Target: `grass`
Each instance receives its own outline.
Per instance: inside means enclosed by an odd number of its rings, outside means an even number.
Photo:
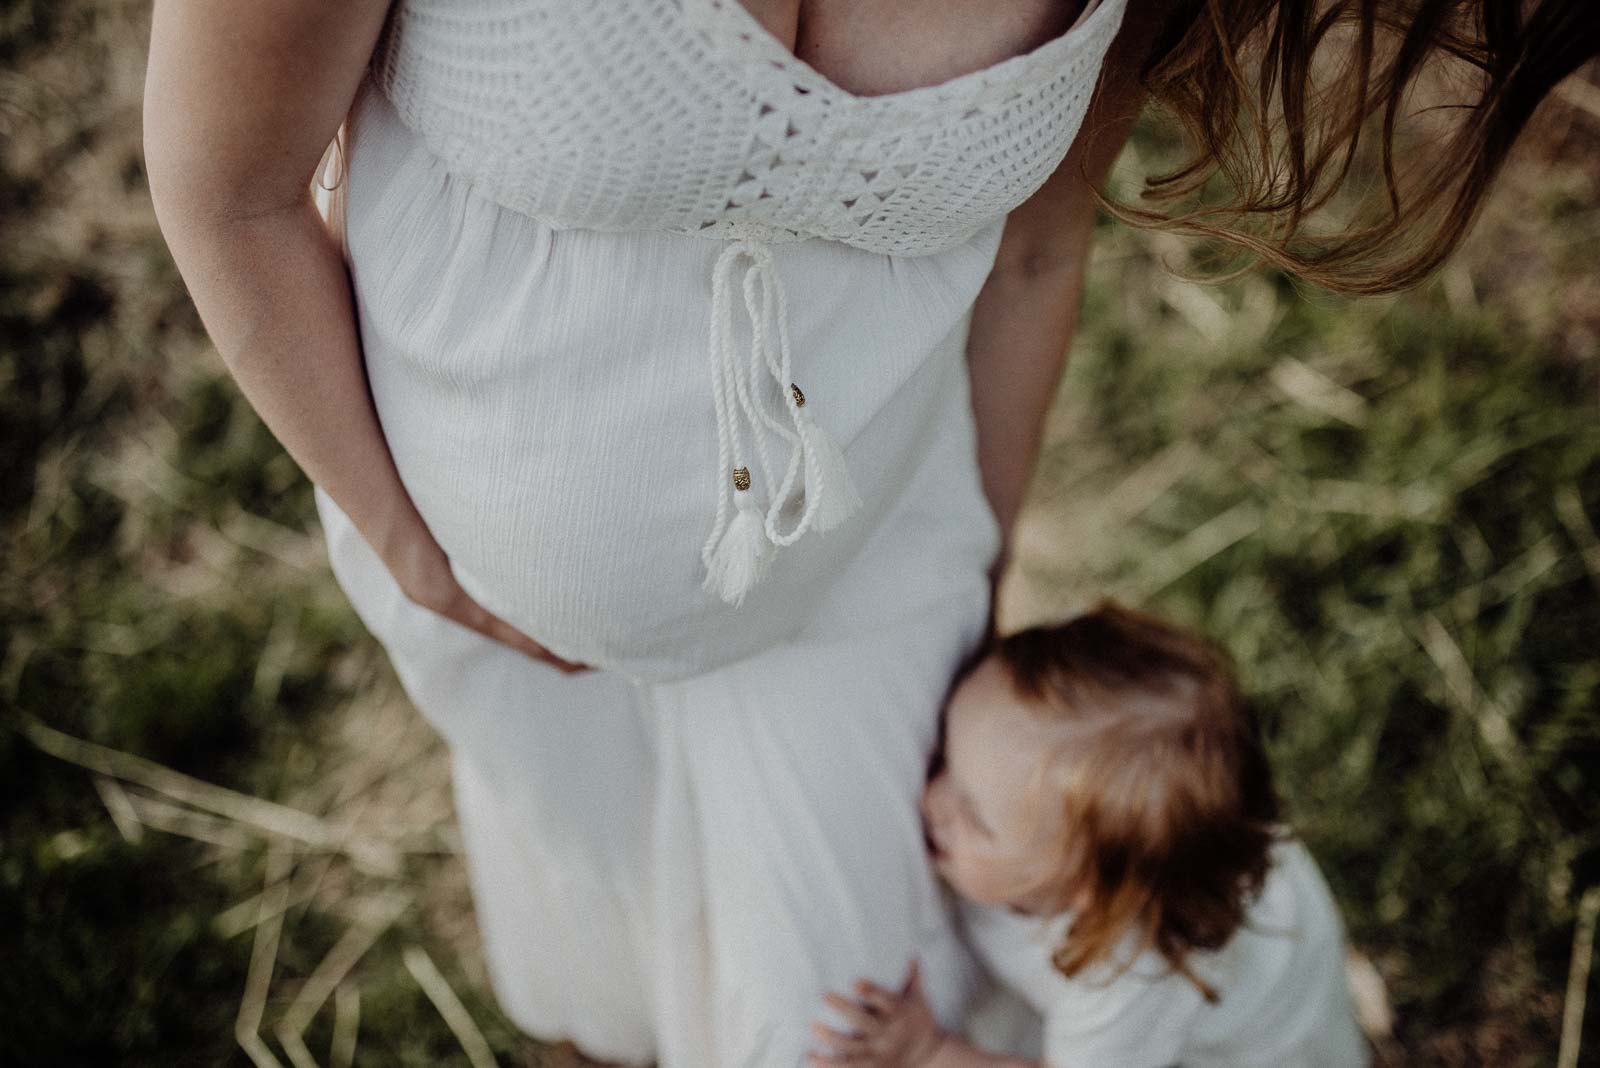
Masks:
[[[341,1063],[353,1020],[356,1065],[469,1063],[463,1045],[419,980],[425,951],[502,1064],[572,1063],[516,1034],[485,993],[454,844],[442,753],[327,574],[307,484],[241,399],[208,344],[155,228],[139,164],[138,111],[147,10],[132,0],[19,0],[0,13],[0,553],[0,959],[0,1064],[249,1065],[234,1032],[241,1010],[284,1064],[283,1021],[299,1026],[318,1063]],[[1531,1066],[1556,1060],[1580,898],[1600,881],[1600,656],[1600,271],[1600,118],[1554,104],[1462,254],[1432,283],[1402,297],[1351,302],[1304,290],[1269,272],[1206,288],[1173,277],[1192,251],[1168,238],[1103,227],[1082,329],[1055,413],[1003,607],[1010,623],[1060,613],[1108,591],[1203,626],[1230,648],[1267,723],[1282,789],[1341,899],[1354,940],[1382,974],[1397,1017],[1391,1064]],[[1122,189],[1161,157],[1162,141],[1146,130],[1117,170]],[[342,978],[327,970],[351,939],[373,943]],[[1592,1019],[1579,1063],[1600,1063]],[[238,791],[221,796],[179,774]]]

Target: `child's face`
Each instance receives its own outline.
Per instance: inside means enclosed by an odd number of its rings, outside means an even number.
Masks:
[[[1056,907],[1054,880],[1047,878],[1058,863],[1062,816],[1047,800],[1050,792],[1044,776],[1048,755],[1063,743],[1065,732],[1016,694],[1004,669],[993,657],[981,663],[956,689],[947,707],[943,759],[924,788],[922,808],[935,868],[960,895],[979,904],[1015,906],[1030,911],[1049,911]]]

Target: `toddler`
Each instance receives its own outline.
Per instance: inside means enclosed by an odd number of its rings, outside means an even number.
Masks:
[[[1342,928],[1329,891],[1308,852],[1279,825],[1278,803],[1252,717],[1223,656],[1201,638],[1144,614],[1105,602],[1081,618],[1000,638],[955,689],[947,706],[943,745],[921,799],[928,847],[938,872],[959,896],[967,934],[991,972],[1043,1017],[1042,1063],[1055,1068],[1359,1068],[1369,1061],[1346,987]],[[902,988],[890,991],[864,981],[825,1000],[850,1030],[817,1022],[813,1064],[869,1068],[1024,1068],[1041,1062],[990,1054],[939,1028],[923,998],[914,962]]]

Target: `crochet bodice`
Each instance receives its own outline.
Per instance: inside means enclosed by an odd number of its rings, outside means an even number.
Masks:
[[[373,58],[373,75],[404,121],[441,157],[494,201],[558,228],[673,231],[714,237],[754,234],[770,242],[821,237],[879,253],[915,256],[950,248],[1020,203],[1049,176],[1071,145],[1097,80],[1105,50],[1118,29],[1125,0],[1095,0],[1073,28],[1029,52],[938,84],[884,95],[859,96],[842,89],[791,52],[736,0],[398,0]]]

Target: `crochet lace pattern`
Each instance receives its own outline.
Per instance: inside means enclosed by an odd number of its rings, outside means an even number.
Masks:
[[[401,119],[448,168],[492,201],[558,229],[657,230],[726,240],[710,275],[709,383],[717,427],[716,509],[701,553],[706,591],[737,607],[762,579],[780,549],[849,520],[861,504],[842,448],[804,399],[790,342],[785,292],[771,244],[819,237],[885,255],[919,256],[955,247],[1025,200],[1055,170],[1077,134],[1126,0],[1098,0],[1068,31],[1027,53],[941,83],[883,95],[860,96],[846,91],[795,56],[736,0],[399,0],[372,59],[372,73]],[[736,352],[735,321],[741,306],[751,325],[749,351]],[[786,530],[779,520],[796,499],[803,500],[799,520]]]
[[[736,0],[400,0],[372,59],[373,74],[404,122],[455,171],[493,201],[559,228],[672,231],[714,237],[753,236],[772,242],[818,237],[885,254],[920,255],[953,247],[1019,204],[1049,176],[1071,145],[1089,102],[1106,49],[1119,27],[1125,0],[1101,0],[1067,32],[1022,55],[938,84],[884,95],[859,96],[842,89],[795,56]]]

